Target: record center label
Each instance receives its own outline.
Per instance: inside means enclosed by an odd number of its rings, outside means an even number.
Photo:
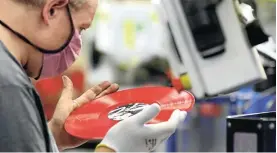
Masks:
[[[133,104],[124,105],[116,108],[108,113],[108,118],[112,120],[119,121],[126,119],[132,116],[137,114],[143,110],[147,105],[148,107],[148,104],[138,103],[131,103]]]

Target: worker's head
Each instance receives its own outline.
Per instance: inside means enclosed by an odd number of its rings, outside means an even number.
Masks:
[[[56,75],[57,73],[61,73],[71,65],[80,51],[81,45],[81,39],[80,35],[81,31],[88,28],[92,22],[97,6],[98,0],[1,0],[0,5],[0,22],[1,20],[0,28],[12,36],[10,42],[14,39],[19,39],[30,47],[28,53],[27,65],[25,65],[27,71],[39,71],[42,67],[42,74],[44,77]],[[40,73],[38,72],[31,72],[29,76],[34,77]],[[31,63],[36,63],[33,61],[37,61],[36,65],[40,65],[40,69],[38,66],[27,66]],[[4,43],[8,42],[1,39],[5,39],[1,37],[0,38]],[[34,68],[27,68],[32,67]]]

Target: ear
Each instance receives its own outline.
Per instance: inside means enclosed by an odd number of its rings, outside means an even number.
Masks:
[[[47,25],[49,24],[49,20],[55,16],[58,9],[60,9],[66,6],[69,2],[69,0],[46,0],[44,7],[43,5],[42,16],[44,21]]]

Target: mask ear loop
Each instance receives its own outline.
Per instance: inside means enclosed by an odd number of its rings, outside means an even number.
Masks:
[[[74,28],[74,24],[72,18],[72,17],[69,6],[67,5],[68,16],[70,21],[71,27],[71,33],[69,38],[65,44],[60,48],[62,50],[58,51],[54,51],[56,52],[50,51],[49,53],[49,50],[43,50],[45,51],[39,50],[43,53],[48,54],[53,54],[58,53],[62,51],[68,46],[72,39],[75,31]],[[42,65],[39,72],[38,76],[35,78],[33,79],[38,80],[39,80],[41,76],[43,68],[44,63],[42,62]],[[42,60],[45,58],[43,56]]]
[[[39,80],[41,76],[44,64],[43,59],[44,61],[44,55],[43,53],[42,60],[42,64],[40,69],[39,72],[38,76],[35,78],[33,79],[38,80]]]
[[[71,40],[73,37],[75,31],[74,29],[74,25],[70,10],[69,5],[67,5],[67,9],[69,20],[70,20],[71,32],[69,37],[65,44],[64,44],[59,48],[54,50],[50,50],[44,49],[34,44],[29,40],[25,37],[19,33],[10,28],[9,26],[2,21],[0,19],[0,24],[4,26],[6,28],[12,32],[21,39],[35,48],[41,52],[47,54],[54,54],[60,52],[66,48],[69,44],[71,41]]]
[[[38,76],[35,78],[34,77],[35,80],[39,80],[39,79],[41,76],[42,71],[43,67],[43,63],[42,65],[39,72]]]

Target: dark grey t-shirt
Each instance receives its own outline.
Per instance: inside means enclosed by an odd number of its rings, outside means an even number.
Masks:
[[[4,45],[0,40],[0,152],[57,152],[58,150],[55,141],[52,136],[52,135],[48,129],[41,102],[39,97],[32,84],[30,80],[21,66],[16,60],[8,51]]]

